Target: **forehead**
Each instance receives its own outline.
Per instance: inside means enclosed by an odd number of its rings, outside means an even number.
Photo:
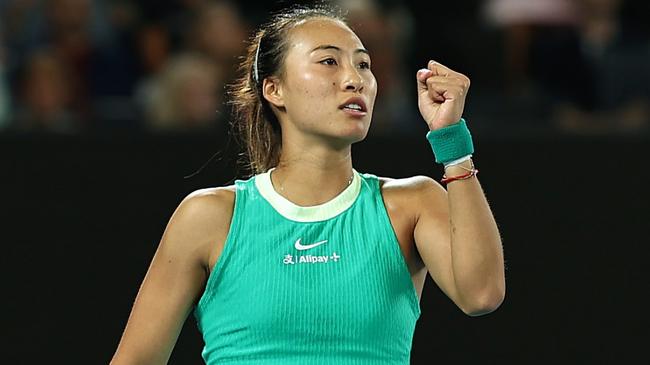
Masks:
[[[290,46],[290,50],[308,53],[317,46],[324,45],[334,45],[344,50],[349,49],[351,50],[360,48],[364,48],[362,42],[358,37],[348,26],[341,22],[336,20],[324,18],[311,19],[298,23],[288,34]]]

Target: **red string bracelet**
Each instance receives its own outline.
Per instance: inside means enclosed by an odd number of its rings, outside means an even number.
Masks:
[[[478,169],[473,168],[468,170],[468,173],[461,175],[449,177],[448,176],[447,178],[445,174],[441,180],[441,183],[446,184],[453,181],[460,180],[465,180],[477,175],[479,171]]]

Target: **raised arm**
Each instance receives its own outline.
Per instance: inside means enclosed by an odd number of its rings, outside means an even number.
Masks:
[[[201,295],[207,278],[209,257],[220,251],[228,229],[234,200],[234,192],[229,188],[216,188],[199,190],[187,196],[180,204],[170,219],[136,298],[124,332],[110,365],[163,364],[167,363],[182,327],[194,304]]]
[[[418,71],[417,76],[419,109],[433,135],[432,147],[440,149],[436,152],[436,160],[450,161],[444,175],[449,178],[446,192],[439,184],[429,178],[422,179],[416,204],[418,217],[414,232],[414,236],[419,253],[432,277],[445,293],[466,313],[473,316],[489,313],[500,305],[505,295],[505,269],[501,240],[495,221],[477,177],[471,158],[472,149],[468,131],[465,137],[452,134],[465,124],[460,122],[470,81],[468,77],[431,60],[427,68]]]

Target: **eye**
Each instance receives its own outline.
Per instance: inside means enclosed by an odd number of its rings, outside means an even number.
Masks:
[[[338,63],[332,58],[328,58],[319,62],[322,64],[329,65],[335,65]]]
[[[359,64],[360,68],[365,69],[370,69],[370,63],[365,61],[364,61]]]

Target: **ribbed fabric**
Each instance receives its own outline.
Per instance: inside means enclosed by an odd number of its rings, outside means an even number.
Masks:
[[[409,364],[413,333],[420,314],[419,302],[406,264],[384,206],[377,177],[370,174],[356,174],[360,187],[352,205],[329,219],[308,222],[289,219],[276,210],[260,193],[255,183],[256,176],[244,181],[237,179],[234,213],[224,248],[207,281],[206,288],[195,309],[194,314],[205,343],[202,355],[206,364],[269,365],[337,365]],[[316,244],[312,249],[297,249]]]

